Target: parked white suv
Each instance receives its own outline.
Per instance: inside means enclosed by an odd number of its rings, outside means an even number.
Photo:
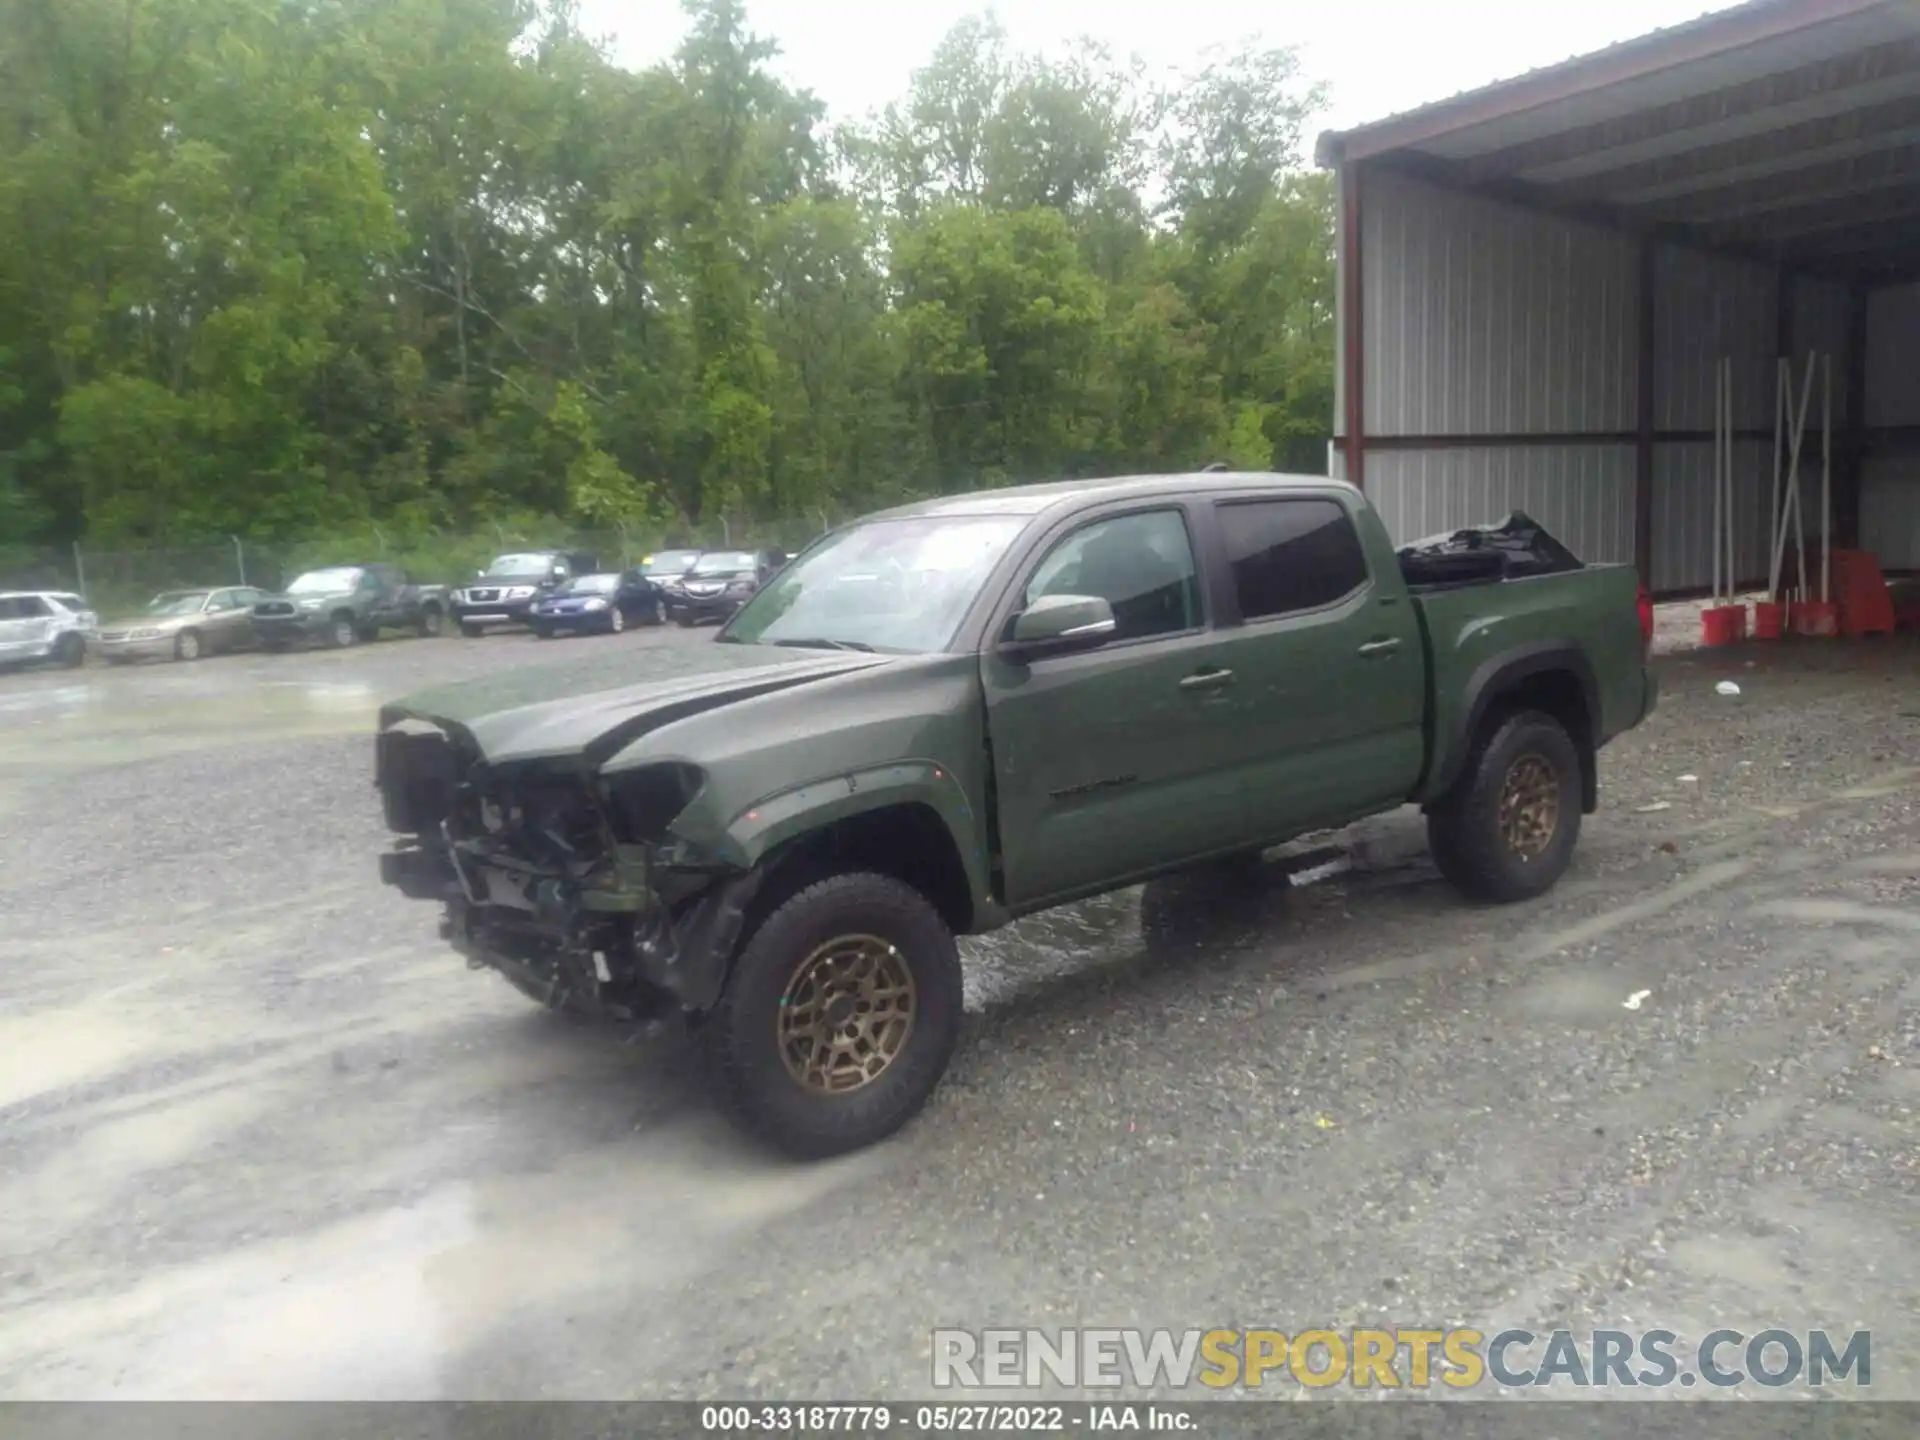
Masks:
[[[73,668],[83,663],[88,646],[98,632],[98,617],[81,596],[67,592],[19,591],[0,593],[0,664],[51,661]]]

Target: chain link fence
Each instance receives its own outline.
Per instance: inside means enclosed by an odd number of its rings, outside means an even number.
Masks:
[[[324,565],[384,562],[399,565],[421,583],[457,583],[476,574],[496,555],[519,549],[563,548],[591,553],[605,570],[639,565],[652,551],[668,548],[776,548],[792,554],[845,520],[824,509],[784,520],[750,524],[722,520],[652,532],[492,526],[464,533],[400,537],[370,525],[362,534],[281,545],[257,544],[235,536],[223,544],[126,548],[0,546],[0,590],[62,590],[82,594],[100,613],[140,607],[162,590],[244,584],[275,592],[305,570]]]

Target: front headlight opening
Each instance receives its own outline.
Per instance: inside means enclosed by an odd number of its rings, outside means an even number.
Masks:
[[[697,766],[672,762],[651,766],[614,776],[606,782],[609,822],[617,840],[624,844],[656,843],[698,794],[706,777]]]

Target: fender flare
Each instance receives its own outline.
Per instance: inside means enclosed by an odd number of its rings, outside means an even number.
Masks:
[[[755,867],[815,831],[865,813],[917,804],[933,813],[952,842],[966,877],[968,892],[976,909],[989,899],[984,827],[958,777],[944,766],[928,760],[902,760],[833,775],[780,791],[750,805],[724,826],[730,848],[747,867]]]
[[[1492,705],[1507,691],[1537,675],[1555,672],[1570,672],[1579,688],[1585,713],[1585,734],[1572,737],[1582,754],[1582,809],[1591,814],[1597,805],[1597,766],[1595,762],[1595,735],[1601,715],[1598,683],[1589,657],[1580,647],[1560,641],[1544,641],[1517,646],[1486,659],[1470,674],[1464,690],[1465,702],[1457,722],[1446,735],[1434,735],[1439,757],[1430,782],[1424,787],[1429,805],[1445,795],[1458,780],[1471,750],[1472,742]]]

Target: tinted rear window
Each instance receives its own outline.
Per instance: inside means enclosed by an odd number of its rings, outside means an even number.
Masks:
[[[1251,620],[1321,608],[1349,595],[1368,580],[1367,566],[1352,519],[1344,508],[1333,500],[1305,498],[1221,504],[1221,524],[1242,617]]]

